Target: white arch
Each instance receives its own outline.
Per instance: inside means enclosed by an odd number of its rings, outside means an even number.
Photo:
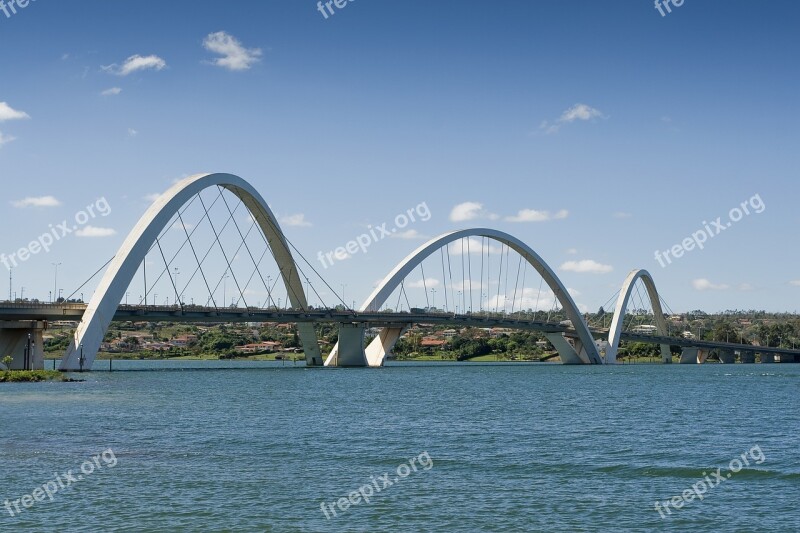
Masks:
[[[248,183],[241,178],[230,174],[215,173],[195,175],[178,182],[158,198],[138,221],[114,257],[87,307],[68,350],[60,364],[60,370],[90,369],[108,327],[125,292],[143,260],[158,236],[172,218],[192,197],[208,187],[219,186],[228,190],[241,200],[258,224],[272,250],[287,289],[292,307],[306,308],[307,304],[301,280],[291,253],[276,218],[261,195]],[[300,323],[297,329],[306,351],[307,362],[318,365],[321,361],[319,348],[312,323]]]
[[[630,272],[623,284],[617,302],[612,322],[609,331],[608,346],[606,352],[606,362],[613,365],[616,361],[626,310],[636,281],[641,279],[646,287],[652,306],[656,324],[656,330],[659,336],[668,336],[667,322],[662,309],[659,296],[653,279],[647,270],[639,269]],[[662,359],[666,362],[671,361],[670,345],[661,345]]]
[[[580,312],[566,288],[553,271],[534,250],[518,239],[506,233],[486,228],[476,228],[450,232],[434,238],[422,245],[400,262],[376,288],[360,308],[359,312],[377,312],[390,296],[410,273],[428,257],[438,249],[462,238],[477,237],[486,237],[506,245],[517,252],[532,266],[536,269],[554,293],[566,312],[574,327],[582,344],[582,348],[577,351],[570,362],[589,364],[602,364],[595,342]],[[367,363],[371,366],[381,366],[388,351],[403,331],[396,328],[388,343],[385,334],[378,335],[366,349]],[[335,364],[338,353],[338,342],[325,362],[326,366]]]

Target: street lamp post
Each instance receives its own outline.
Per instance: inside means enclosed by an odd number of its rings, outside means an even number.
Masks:
[[[182,297],[179,284],[179,275],[180,273],[178,267],[174,267],[175,282],[176,292],[176,304],[181,304],[182,302]]]
[[[55,263],[51,263],[54,267],[54,289],[52,295],[54,298],[57,293],[58,295],[57,283],[58,267],[63,264],[60,262],[53,262]]]

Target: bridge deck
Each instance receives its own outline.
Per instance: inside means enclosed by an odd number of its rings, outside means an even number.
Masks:
[[[496,327],[553,333],[562,333],[572,337],[576,332],[571,327],[557,323],[521,319],[498,315],[476,314],[456,315],[452,313],[362,312],[348,310],[312,309],[308,310],[243,308],[214,308],[197,306],[146,306],[120,305],[114,316],[114,321],[147,321],[227,323],[232,322],[313,322],[364,323],[373,327],[398,326],[414,323],[482,327]],[[0,321],[80,321],[86,308],[86,304],[74,303],[64,304],[6,303],[0,305]],[[621,339],[631,341],[713,349],[743,350],[763,353],[800,355],[800,349],[791,349],[722,342],[696,340],[677,337],[622,332]],[[591,329],[596,338],[608,336],[607,329]]]

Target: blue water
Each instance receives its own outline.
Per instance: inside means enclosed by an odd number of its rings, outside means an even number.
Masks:
[[[382,369],[308,369],[264,362],[136,362],[115,362],[115,371],[80,375],[84,383],[0,384],[0,502],[18,499],[69,470],[79,474],[82,463],[109,448],[82,479],[14,516],[0,507],[0,531],[266,531],[273,532],[376,531],[800,531],[798,433],[800,426],[800,365],[748,365],[569,367],[552,364],[394,364]],[[680,495],[713,471],[729,472],[730,461],[746,452],[750,465],[662,519],[653,504]],[[369,484],[374,497],[342,511],[334,502]],[[327,519],[320,506],[331,504],[337,515]],[[382,489],[384,472],[393,485]]]

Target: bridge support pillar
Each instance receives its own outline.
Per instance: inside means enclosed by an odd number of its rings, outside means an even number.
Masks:
[[[344,323],[339,325],[338,349],[338,353],[336,361],[336,366],[343,367],[364,367],[368,366],[366,353],[364,348],[365,326],[363,323]]]
[[[774,363],[776,362],[776,358],[775,354],[769,353],[761,353],[761,357],[760,359],[761,363]]]
[[[306,322],[301,322],[297,324],[298,334],[302,342],[307,366],[322,366],[323,362],[320,349],[319,344],[316,340],[316,332],[312,323]]]
[[[403,326],[382,328],[380,333],[368,346],[366,350],[366,356],[368,365],[372,367],[383,366],[386,357],[391,351],[399,339],[409,326]]]
[[[47,326],[45,321],[24,322],[5,321],[0,323],[0,359],[10,355],[13,359],[10,369],[15,370],[44,370],[43,333]]]
[[[733,350],[727,349],[720,349],[719,354],[719,359],[721,363],[726,364],[735,364],[735,354]]]
[[[680,364],[697,364],[703,362],[705,358],[701,361],[701,352],[704,350],[694,347],[684,347],[681,354],[680,360]]]
[[[740,351],[740,362],[744,364],[755,364],[755,352],[751,351]]]
[[[580,356],[576,350],[561,333],[546,333],[545,335],[552,345],[555,347],[559,354],[562,364],[589,364],[588,358],[585,360]]]

